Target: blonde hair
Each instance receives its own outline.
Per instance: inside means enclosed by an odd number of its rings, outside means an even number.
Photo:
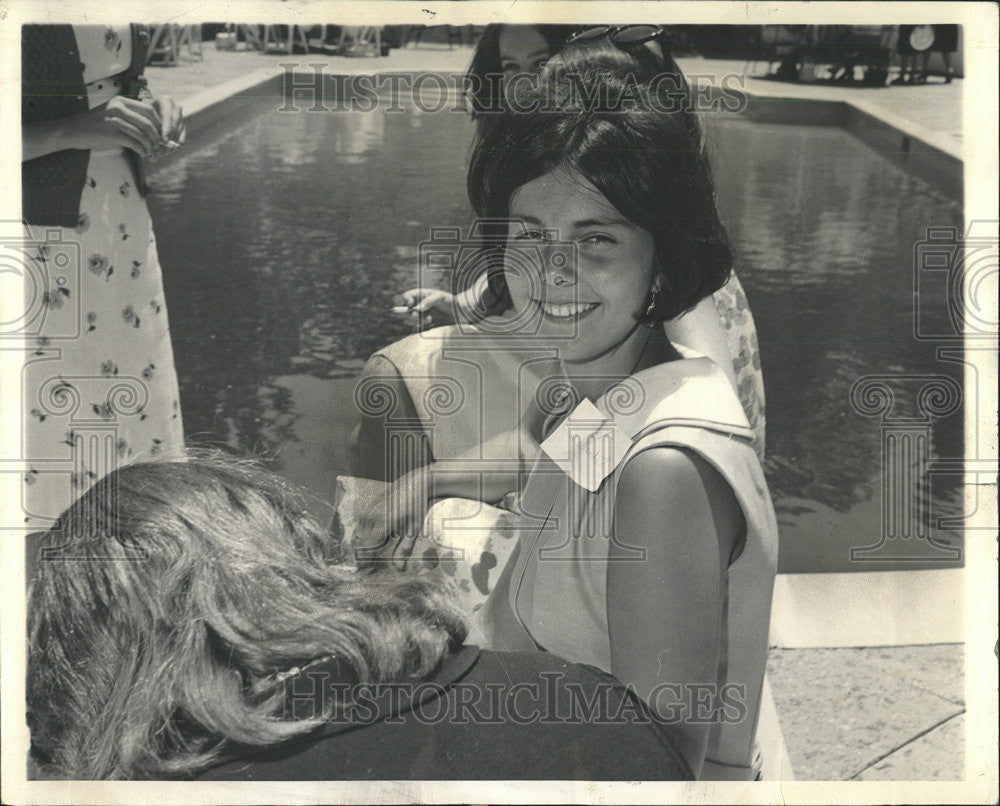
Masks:
[[[195,771],[217,757],[227,740],[252,745],[271,745],[316,729],[330,712],[302,719],[283,716],[284,688],[268,684],[269,676],[331,654],[361,682],[383,682],[410,675],[427,676],[467,631],[441,577],[365,573],[339,562],[339,546],[306,510],[303,495],[290,484],[242,460],[194,458],[187,461],[128,465],[104,478],[74,504],[44,537],[28,609],[28,702],[33,751],[60,777],[87,778],[159,777]]]

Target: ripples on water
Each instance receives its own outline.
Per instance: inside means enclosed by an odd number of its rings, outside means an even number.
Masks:
[[[432,227],[469,223],[463,171],[472,127],[462,114],[313,113],[279,114],[270,110],[168,164],[154,175],[151,201],[166,289],[187,434],[196,440],[236,443],[276,457],[274,465],[328,497],[332,475],[347,470],[345,444],[350,427],[351,381],[372,351],[409,333],[407,324],[388,313],[395,294],[417,282],[417,249]],[[875,373],[945,374],[961,380],[961,367],[936,360],[935,345],[913,339],[912,250],[929,225],[961,226],[960,207],[876,155],[840,129],[752,123],[718,115],[708,121],[720,207],[738,255],[737,270],[747,290],[758,327],[767,389],[768,475],[782,527],[781,569],[802,571],[859,568],[846,562],[847,547],[868,545],[878,539],[881,461],[879,421],[853,412],[848,390],[859,377]],[[962,455],[961,412],[933,424],[933,449],[942,458]],[[936,514],[955,511],[956,485],[936,487]],[[894,381],[903,414],[915,414],[913,385]],[[944,300],[923,300],[923,316],[945,318]]]

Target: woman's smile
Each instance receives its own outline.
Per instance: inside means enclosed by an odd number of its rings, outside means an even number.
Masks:
[[[578,320],[588,315],[598,307],[600,303],[588,303],[572,302],[560,303],[548,301],[536,301],[535,302],[545,317],[556,320]]]

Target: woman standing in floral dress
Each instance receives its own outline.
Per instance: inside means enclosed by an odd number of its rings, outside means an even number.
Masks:
[[[27,25],[22,28],[22,169],[27,355],[22,380],[24,407],[24,521],[30,527],[44,527],[97,479],[126,461],[172,451],[184,445],[179,400],[156,245],[146,204],[141,160],[178,146],[186,138],[181,110],[167,98],[152,99],[141,76],[149,37],[142,26]]]

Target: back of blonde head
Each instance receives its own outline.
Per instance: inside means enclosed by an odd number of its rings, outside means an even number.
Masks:
[[[288,484],[244,461],[201,459],[127,466],[104,478],[69,509],[44,539],[29,602],[28,702],[33,751],[57,776],[77,778],[163,777],[197,770],[217,756],[227,741],[267,746],[315,729],[325,715],[297,719],[283,717],[283,688],[267,684],[276,672],[331,654],[361,682],[377,682],[430,673],[452,646],[461,643],[466,631],[440,579],[384,574],[366,575],[338,562],[338,546],[307,512],[302,495]]]

